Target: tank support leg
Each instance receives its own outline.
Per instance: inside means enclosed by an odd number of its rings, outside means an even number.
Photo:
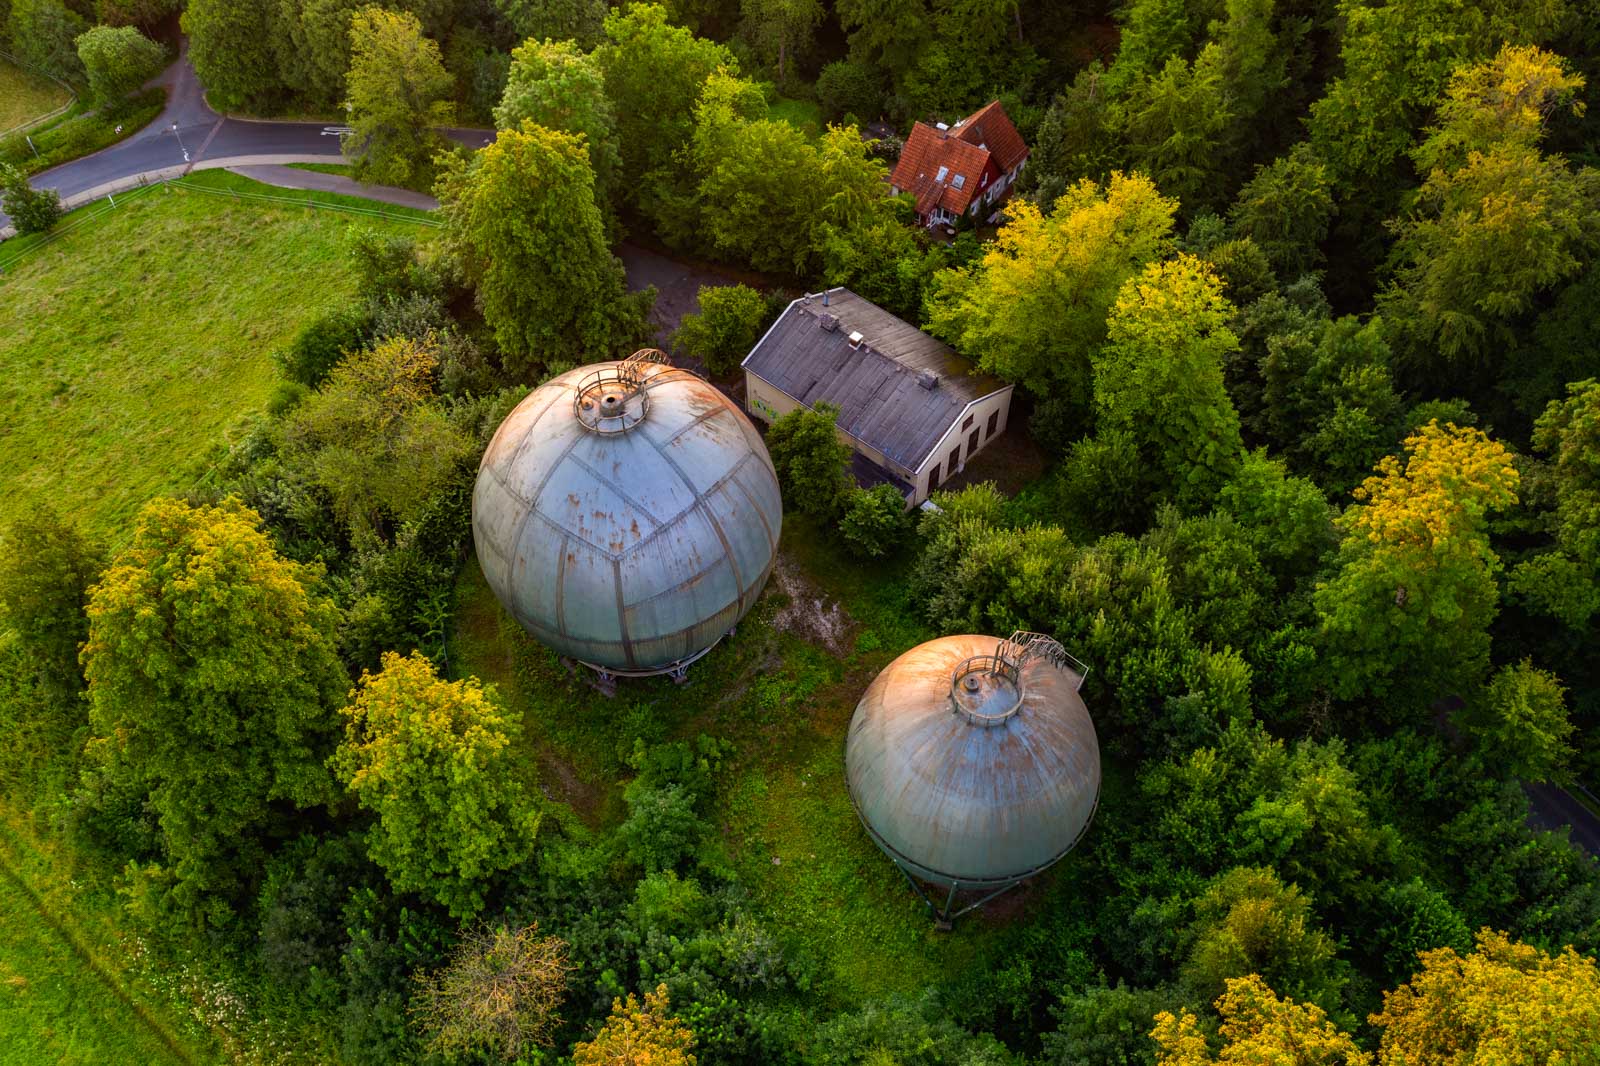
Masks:
[[[614,697],[616,693],[616,679],[614,675],[603,669],[597,669],[595,687],[600,693],[608,698]]]
[[[688,664],[680,662],[667,672],[674,682],[680,685],[684,684],[688,681],[687,674]]]

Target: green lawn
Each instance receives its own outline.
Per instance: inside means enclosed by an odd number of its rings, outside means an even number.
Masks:
[[[814,102],[780,96],[769,105],[769,118],[787,122],[813,138],[819,137],[825,126],[821,107]]]
[[[0,280],[7,329],[0,331],[0,518],[40,499],[106,533],[118,529],[149,497],[189,487],[209,469],[215,455],[265,403],[278,379],[269,353],[289,340],[304,321],[338,303],[354,286],[344,255],[344,234],[352,218],[336,212],[276,206],[163,187],[140,194],[15,263]],[[363,220],[382,228],[401,224]],[[14,247],[0,244],[0,259]]]
[[[0,133],[56,110],[69,100],[68,92],[52,81],[27,72],[0,58]]]
[[[353,212],[378,212],[423,222],[437,221],[438,215],[434,212],[380,202],[353,195],[315,190],[292,189],[260,182],[225,169],[211,169],[193,172],[181,181],[180,186],[199,186],[207,189],[253,196],[265,196],[280,199],[291,199],[299,203],[314,203],[349,209]],[[312,169],[314,165],[296,165],[296,169]]]

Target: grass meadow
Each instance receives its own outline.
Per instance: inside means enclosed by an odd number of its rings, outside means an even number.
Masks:
[[[205,474],[216,455],[265,404],[277,381],[271,355],[307,320],[339,303],[355,285],[345,261],[345,234],[355,219],[336,212],[244,201],[157,186],[15,262],[0,279],[0,469],[0,518],[41,500],[105,535],[123,528],[139,506],[154,495],[183,490]],[[411,227],[375,219],[360,219],[361,225]]]
[[[101,213],[17,259],[22,242],[0,244],[0,261],[10,262],[0,284],[0,517],[43,499],[115,544],[138,507],[153,495],[185,489],[204,473],[221,447],[263,406],[277,379],[270,353],[309,319],[353,292],[354,276],[345,261],[344,236],[352,222],[411,232],[415,226],[296,206],[282,207],[157,186],[106,210],[103,203],[76,214]],[[122,906],[111,890],[113,870],[91,869],[34,824],[45,816],[0,797],[0,1066],[52,1063],[209,1063],[221,1060],[217,1037],[195,1018],[219,1014],[214,992],[193,978],[150,969],[117,929]]]
[[[52,81],[23,70],[4,59],[0,59],[0,133],[54,111],[68,101],[69,95],[67,91]]]

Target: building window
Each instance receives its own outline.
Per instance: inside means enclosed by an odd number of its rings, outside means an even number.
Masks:
[[[965,175],[958,174],[953,177],[951,184],[957,191],[963,188],[965,181]]]
[[[941,468],[939,464],[935,464],[930,473],[928,485],[930,491],[938,487],[940,480]]]
[[[963,421],[961,427],[963,431],[969,428],[973,422],[973,415],[968,415]]]
[[[999,411],[996,411],[991,413],[987,421],[987,425],[985,435],[985,440],[993,436],[996,431]]]
[[[949,173],[949,168],[946,166],[940,166],[937,172],[935,180],[936,182],[941,183],[945,181]]]
[[[959,466],[961,449],[958,441],[957,445],[951,452],[947,464],[952,473],[956,471]]]

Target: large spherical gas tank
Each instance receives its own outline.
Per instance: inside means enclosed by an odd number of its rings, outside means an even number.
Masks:
[[[472,504],[474,542],[484,575],[500,602],[530,634],[557,652],[611,673],[646,674],[676,669],[702,654],[734,626],[755,602],[771,571],[781,530],[782,500],[772,463],[757,431],[737,407],[708,381],[641,356],[588,366],[560,375],[530,393],[500,425],[481,462]]]
[[[1006,640],[980,635],[949,636],[920,645],[899,656],[875,678],[859,702],[847,739],[846,772],[851,798],[866,829],[880,847],[909,874],[944,888],[1003,887],[1040,871],[1062,858],[1082,838],[1096,810],[1101,778],[1096,732],[1078,691],[1082,678],[1064,655],[1034,654],[1014,643],[1022,633]]]

